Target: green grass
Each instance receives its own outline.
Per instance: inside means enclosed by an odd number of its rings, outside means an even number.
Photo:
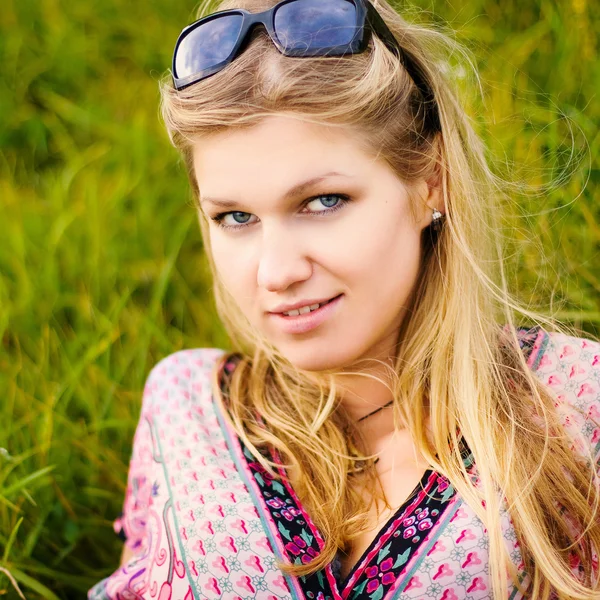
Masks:
[[[121,547],[110,526],[121,507],[130,448],[146,375],[159,359],[183,347],[229,346],[213,307],[206,261],[183,169],[158,119],[157,79],[169,64],[173,44],[181,27],[192,20],[194,2],[162,0],[88,0],[78,3],[65,0],[3,0],[0,16],[0,407],[0,595],[19,597],[6,572],[10,572],[28,599],[82,598],[86,590],[116,567]],[[600,270],[597,266],[600,232],[598,202],[600,145],[597,88],[600,70],[596,57],[600,24],[597,3],[583,1],[417,2],[432,13],[426,19],[448,24],[473,51],[481,70],[485,104],[473,100],[474,119],[483,126],[490,151],[527,184],[536,186],[571,173],[571,177],[543,194],[522,198],[514,222],[513,269],[517,291],[534,307],[547,307],[551,299],[560,301],[554,314],[595,334],[600,328]]]

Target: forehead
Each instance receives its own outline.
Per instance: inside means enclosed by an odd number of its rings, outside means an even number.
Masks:
[[[239,191],[244,185],[265,183],[274,192],[280,185],[289,187],[290,182],[303,180],[332,171],[342,172],[353,176],[368,175],[377,159],[369,150],[364,138],[357,131],[346,126],[336,127],[309,122],[297,118],[277,115],[267,117],[249,128],[228,130],[193,142],[194,171],[203,196],[222,195]]]

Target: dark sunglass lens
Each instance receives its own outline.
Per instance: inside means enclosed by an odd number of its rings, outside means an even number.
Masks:
[[[183,39],[178,47],[174,66],[175,70],[174,76],[178,78],[184,78],[215,66],[228,58],[232,51],[238,38],[244,18],[239,14],[214,18],[196,27]]]
[[[274,22],[275,31],[279,40],[286,49],[291,50],[310,48],[324,48],[349,44],[355,36],[356,30],[356,11],[354,3],[347,0],[297,0],[283,5],[276,11]]]

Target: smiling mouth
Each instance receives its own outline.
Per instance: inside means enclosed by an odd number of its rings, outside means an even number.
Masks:
[[[283,313],[271,313],[270,317],[276,325],[283,333],[295,335],[307,333],[314,330],[334,316],[339,310],[340,306],[343,301],[344,295],[343,293],[321,304],[317,309],[302,313],[298,311],[292,311],[297,314],[287,315]]]
[[[330,303],[339,297],[341,294],[324,302],[309,306],[306,306],[301,308],[279,313],[276,313],[284,317],[296,317],[301,315],[308,314],[315,312],[324,306]]]

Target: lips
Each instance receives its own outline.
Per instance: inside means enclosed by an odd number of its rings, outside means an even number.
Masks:
[[[316,328],[335,314],[343,300],[344,294],[340,294],[321,305],[318,309],[297,315],[291,316],[280,313],[270,313],[270,317],[283,333],[294,334],[306,333]]]
[[[322,298],[316,299],[310,299],[302,301],[297,303],[289,304],[282,304],[276,309],[266,312],[269,314],[280,315],[286,312],[289,312],[295,310],[300,310],[311,306],[318,305],[322,306],[326,304],[340,296],[338,296],[327,299]]]
[[[316,303],[310,304],[306,304],[296,309],[291,309],[276,314],[279,314],[284,317],[290,317],[290,315],[286,314],[295,310],[297,311],[300,310],[300,311],[310,306],[314,306],[318,303],[318,307],[309,311],[310,312],[314,312],[325,306],[334,300],[336,298],[331,298],[331,299],[324,301]],[[309,314],[308,312],[300,313],[301,314]],[[295,316],[300,316],[298,315],[292,315]]]

